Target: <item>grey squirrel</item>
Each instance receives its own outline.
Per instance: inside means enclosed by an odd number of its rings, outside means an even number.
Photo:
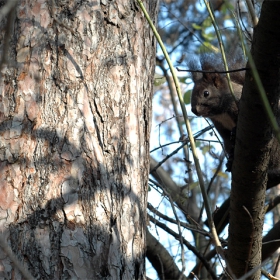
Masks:
[[[192,61],[189,66],[194,70],[200,70],[204,71],[203,73],[193,72],[192,74],[192,78],[194,82],[194,86],[191,97],[191,105],[192,111],[195,115],[209,118],[213,123],[216,129],[223,139],[225,151],[228,157],[227,170],[230,172],[233,158],[234,144],[234,132],[236,127],[238,115],[238,102],[241,97],[243,85],[245,78],[245,72],[239,71],[230,73],[234,96],[232,96],[225,73],[223,74],[217,72],[224,71],[222,60],[218,55],[210,54],[203,54],[200,58],[200,65],[196,62]],[[239,69],[245,66],[242,58],[240,55],[238,59],[232,60],[229,65],[229,69]]]

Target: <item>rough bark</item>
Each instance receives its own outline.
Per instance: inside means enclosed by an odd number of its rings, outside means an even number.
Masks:
[[[155,39],[135,1],[69,1],[25,0],[18,3],[13,23],[8,58],[9,64],[3,66],[0,79],[1,102],[0,107],[0,189],[0,226],[6,241],[33,276],[38,279],[144,279],[147,182],[149,170],[149,141],[151,114],[151,97],[153,80],[155,52]],[[6,255],[1,253],[0,264],[0,278],[11,279],[22,279]],[[147,8],[152,17],[156,17],[156,1],[148,1]],[[2,46],[6,28],[4,20],[0,25]]]
[[[264,203],[267,179],[267,170],[270,158],[278,153],[274,149],[273,145],[278,145],[272,135],[272,130],[261,102],[258,91],[252,77],[252,73],[247,70],[245,83],[241,100],[236,139],[235,156],[232,173],[232,185],[230,207],[229,241],[228,248],[228,259],[230,268],[236,277],[240,277],[250,270],[260,265],[261,261],[262,233],[264,215]],[[280,2],[276,1],[264,1],[262,9],[259,23],[254,32],[254,38],[251,51],[267,95],[274,111],[276,113],[279,97],[279,86],[280,24],[279,20],[280,6]],[[260,268],[256,272],[247,279],[260,279]],[[271,153],[272,149],[274,154]]]

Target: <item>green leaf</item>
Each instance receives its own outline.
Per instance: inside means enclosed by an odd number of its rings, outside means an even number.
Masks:
[[[203,52],[205,49],[205,47],[210,49],[214,52],[218,52],[219,50],[218,48],[213,45],[209,42],[204,42],[203,45],[200,46],[200,48],[199,52]]]
[[[202,26],[198,25],[195,23],[193,23],[192,26],[195,30],[201,30],[202,28]]]
[[[204,28],[205,29],[212,26],[212,22],[210,17],[207,17],[204,21],[202,25]]]
[[[158,74],[155,74],[154,79],[154,86],[159,86],[165,83],[166,82],[166,78],[165,77]]]
[[[210,32],[206,33],[207,32],[202,32],[202,36],[206,39],[204,40],[211,41],[216,38],[216,35],[214,33]]]
[[[217,175],[223,178],[228,179],[228,177],[229,177],[227,173],[220,171],[219,171]],[[216,171],[216,169],[212,169],[213,175]]]
[[[190,104],[190,101],[192,90],[187,90],[189,91],[185,92],[183,99],[185,104]]]
[[[188,84],[190,84],[185,81],[190,77],[188,76],[184,76],[182,77],[178,77],[180,83]]]
[[[201,141],[195,141],[195,142],[197,148],[201,146]]]
[[[211,148],[211,146],[207,145],[205,145],[202,149],[202,154],[205,155],[208,153],[209,153],[209,152]]]
[[[190,183],[188,187],[188,190],[192,190],[193,189],[199,185],[198,181],[196,182]]]

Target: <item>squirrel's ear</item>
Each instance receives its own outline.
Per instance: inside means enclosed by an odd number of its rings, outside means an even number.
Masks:
[[[219,74],[215,73],[203,73],[203,77],[206,82],[210,84],[213,84],[217,89],[221,84],[221,76]]]
[[[192,78],[194,82],[195,82],[201,79],[202,78],[202,74],[198,72],[193,72],[192,74]]]
[[[212,75],[212,79],[213,83],[217,89],[221,84],[223,82],[221,80],[221,76],[216,73],[215,73],[213,74]]]

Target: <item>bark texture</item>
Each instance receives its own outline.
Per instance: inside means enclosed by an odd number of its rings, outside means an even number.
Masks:
[[[242,96],[240,103],[240,110],[237,128],[237,134],[235,152],[235,158],[232,173],[232,185],[230,207],[230,223],[229,230],[228,259],[230,268],[236,277],[240,277],[252,269],[259,266],[261,262],[262,234],[264,215],[264,203],[267,179],[267,171],[270,158],[274,156],[279,158],[279,145],[273,136],[271,127],[267,118],[255,84],[250,71],[247,71],[245,83]],[[264,1],[259,22],[255,30],[252,46],[252,54],[270,103],[275,113],[277,112],[279,95],[280,43],[280,23],[279,19],[280,7],[280,2],[276,1]],[[247,278],[248,279],[260,279],[260,269]],[[271,161],[277,162],[277,158]]]
[[[9,50],[6,61],[1,70],[0,85],[1,100],[0,109],[0,227],[7,242],[36,279],[143,279],[145,271],[144,259],[145,248],[147,179],[149,171],[149,139],[151,115],[151,97],[153,80],[155,52],[155,39],[135,1],[73,1],[21,0],[15,11]],[[5,255],[1,253],[0,264],[0,278],[11,279],[22,279],[20,274]],[[152,17],[156,19],[157,1],[148,1],[147,8]],[[5,18],[1,23],[1,44],[8,27]]]

